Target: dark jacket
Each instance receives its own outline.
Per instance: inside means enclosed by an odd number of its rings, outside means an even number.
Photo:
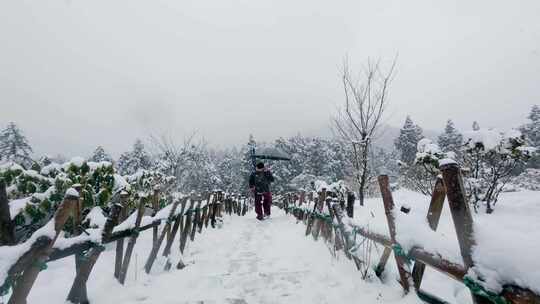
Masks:
[[[251,188],[255,187],[255,192],[258,193],[270,192],[270,185],[273,181],[274,183],[274,178],[271,172],[269,171],[255,171],[250,175],[249,182],[249,187]]]

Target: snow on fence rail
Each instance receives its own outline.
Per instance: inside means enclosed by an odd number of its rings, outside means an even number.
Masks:
[[[540,296],[529,289],[514,285],[505,285],[499,293],[486,286],[484,279],[471,269],[474,265],[471,254],[475,241],[473,227],[473,220],[466,198],[459,167],[455,164],[450,163],[441,166],[442,176],[438,178],[434,188],[427,216],[428,224],[434,232],[437,228],[445,200],[447,197],[458,240],[463,264],[456,263],[436,252],[430,251],[420,246],[413,246],[407,250],[396,240],[395,207],[389,183],[388,176],[382,175],[378,179],[389,231],[388,236],[374,232],[352,221],[352,206],[355,198],[345,193],[332,192],[325,188],[317,193],[287,193],[275,204],[306,225],[306,236],[311,234],[315,241],[321,237],[333,246],[334,251],[343,250],[346,257],[353,261],[358,270],[367,269],[365,258],[370,256],[358,254],[359,247],[367,240],[383,245],[385,249],[375,270],[375,274],[380,277],[392,252],[396,261],[401,285],[406,293],[413,288],[421,299],[428,303],[448,303],[436,296],[420,289],[425,267],[429,266],[453,279],[463,283],[470,289],[475,304],[490,303],[540,304]],[[364,240],[357,242],[355,235],[363,236]],[[347,218],[344,213],[343,209],[347,210]],[[406,214],[408,209],[402,209]]]
[[[124,284],[134,247],[140,232],[153,229],[153,245],[144,267],[146,273],[150,272],[164,242],[162,255],[168,259],[164,270],[171,270],[172,262],[169,255],[176,235],[179,235],[179,244],[180,258],[176,265],[177,270],[186,267],[181,257],[188,241],[194,242],[197,233],[201,234],[204,228],[221,226],[223,214],[245,215],[248,210],[248,203],[245,197],[225,194],[220,191],[199,195],[170,198],[169,204],[157,212],[160,191],[156,189],[151,197],[140,196],[132,213],[129,217],[129,203],[127,192],[120,195],[118,201],[112,203],[108,216],[99,228],[85,229],[79,227],[81,234],[71,238],[63,238],[62,231],[68,219],[79,216],[82,204],[77,192],[68,191],[53,217],[46,225],[35,231],[29,239],[19,244],[0,247],[0,255],[2,259],[0,266],[0,295],[10,295],[8,304],[24,304],[40,271],[47,269],[45,263],[75,255],[76,276],[66,299],[72,303],[88,303],[86,284],[93,268],[106,244],[116,242],[116,254],[114,275],[120,283]],[[9,214],[9,205],[4,184],[0,179],[0,234],[13,236],[14,224]],[[151,203],[152,208],[156,213],[152,216],[144,216],[147,203]],[[159,234],[159,227],[162,224],[163,228]],[[7,245],[3,241],[0,245]]]

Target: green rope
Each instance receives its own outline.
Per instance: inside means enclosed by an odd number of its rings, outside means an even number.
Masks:
[[[463,280],[463,284],[464,283],[466,287],[468,287],[472,294],[484,297],[488,299],[492,302],[496,304],[506,304],[508,303],[505,298],[504,298],[500,296],[496,293],[486,289],[479,282],[472,278],[468,276],[465,276]]]
[[[412,263],[412,259],[411,258],[404,249],[397,243],[392,245],[392,248],[394,252],[397,256],[403,257],[407,263],[408,264]]]
[[[4,284],[0,286],[0,296],[3,296],[7,294],[12,287],[14,282],[15,282],[16,278],[11,278],[13,277],[8,276],[5,281]]]
[[[47,262],[40,261],[39,259],[35,261],[33,265],[39,268],[40,271],[46,270],[48,267],[46,263]]]
[[[101,244],[98,244],[94,246],[96,248],[101,251],[103,251],[107,248],[105,246]]]
[[[140,233],[139,229],[138,228],[134,228],[133,230],[132,228],[130,235],[133,237],[138,237]]]

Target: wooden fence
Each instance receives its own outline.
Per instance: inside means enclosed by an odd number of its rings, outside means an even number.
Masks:
[[[247,198],[236,195],[227,195],[220,191],[197,196],[169,199],[169,204],[159,211],[159,191],[156,190],[150,197],[140,197],[131,217],[128,217],[129,208],[127,194],[121,194],[116,202],[112,204],[105,225],[97,231],[97,235],[84,237],[85,230],[79,226],[81,237],[75,238],[65,246],[54,246],[60,238],[64,242],[71,240],[60,236],[68,218],[74,218],[75,223],[80,222],[82,206],[80,197],[71,193],[66,195],[51,221],[23,244],[11,245],[21,247],[23,251],[7,271],[4,282],[0,281],[0,294],[8,294],[12,290],[8,304],[24,304],[39,273],[46,268],[46,263],[71,256],[75,257],[76,276],[66,299],[73,303],[89,303],[87,296],[87,282],[91,272],[100,255],[105,249],[104,244],[116,243],[114,275],[122,285],[125,281],[134,248],[140,233],[148,229],[153,229],[152,248],[144,266],[146,273],[150,272],[163,244],[162,256],[168,257],[164,269],[169,271],[173,265],[169,257],[174,240],[178,234],[179,251],[183,253],[188,241],[194,242],[197,234],[202,233],[205,228],[221,225],[223,214],[245,215],[249,207]],[[12,235],[14,226],[9,215],[9,205],[5,191],[5,185],[0,182],[0,232]],[[143,221],[148,202],[154,213],[152,217]],[[180,258],[176,265],[177,270],[186,267]]]
[[[332,193],[324,189],[318,193],[290,193],[285,195],[276,204],[298,220],[306,224],[306,235],[311,235],[316,240],[322,237],[325,241],[330,243],[336,251],[342,250],[347,258],[353,261],[358,270],[367,263],[353,251],[359,246],[353,235],[357,234],[370,241],[383,245],[385,249],[375,270],[376,276],[381,276],[389,258],[393,253],[397,266],[401,284],[405,292],[414,290],[423,301],[430,303],[448,303],[438,297],[421,289],[421,284],[426,265],[466,285],[471,291],[473,302],[478,304],[493,303],[540,304],[540,296],[528,289],[512,285],[504,285],[502,292],[498,293],[485,288],[481,278],[473,278],[468,275],[469,268],[473,267],[472,248],[475,244],[472,215],[467,201],[459,167],[455,164],[449,164],[441,167],[442,177],[438,178],[433,191],[428,213],[426,217],[431,229],[436,231],[446,197],[449,205],[459,244],[463,264],[455,263],[435,252],[431,252],[419,246],[413,247],[406,252],[396,240],[396,227],[394,219],[395,206],[390,188],[388,176],[379,176],[378,180],[389,230],[388,236],[372,232],[351,222],[345,215],[343,210],[347,209],[348,216],[352,218],[351,195]],[[406,214],[409,210],[402,209]]]

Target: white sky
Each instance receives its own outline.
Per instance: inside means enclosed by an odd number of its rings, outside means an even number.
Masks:
[[[498,1],[418,1],[226,0],[189,1],[145,0],[0,0],[0,126],[14,120],[22,127],[38,152],[88,155],[99,143],[115,155],[129,148],[135,137],[164,132],[180,138],[196,130],[211,143],[220,146],[245,142],[250,132],[262,140],[299,133],[326,134],[330,115],[343,98],[339,72],[344,56],[348,55],[352,63],[360,65],[369,57],[390,60],[399,52],[397,76],[393,84],[386,122],[400,127],[407,113],[425,129],[441,130],[449,117],[461,128],[469,128],[474,119],[483,127],[511,128],[521,124],[532,105],[540,101],[540,0]]]

